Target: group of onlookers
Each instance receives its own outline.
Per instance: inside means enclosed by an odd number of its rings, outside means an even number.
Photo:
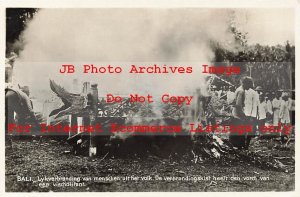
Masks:
[[[285,124],[290,124],[294,125],[295,117],[295,91],[290,90],[286,90],[268,91],[259,86],[255,87],[251,86],[248,90],[245,90],[245,98],[243,110],[246,116],[257,119],[261,123],[260,125],[270,124],[275,126],[280,123]],[[236,91],[235,93],[236,88],[224,86],[217,90],[215,86],[212,90],[218,98],[226,100],[227,104],[231,105],[235,101]]]
[[[252,78],[246,77],[241,80],[241,86],[235,89],[234,87],[222,87],[217,90],[214,86],[211,91],[218,97],[227,101],[227,104],[231,106],[233,119],[232,124],[235,125],[253,125],[253,131],[245,137],[246,136],[240,136],[232,135],[230,139],[233,145],[242,148],[248,148],[251,138],[256,135],[261,133],[259,129],[261,126],[268,125],[272,125],[276,127],[282,127],[286,125],[295,124],[295,92],[290,90],[286,90],[268,91],[259,86],[255,87],[254,86]]]

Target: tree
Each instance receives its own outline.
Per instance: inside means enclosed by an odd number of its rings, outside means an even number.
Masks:
[[[6,11],[6,54],[8,54],[13,51],[18,54],[19,52],[19,47],[18,49],[14,51],[13,46],[14,43],[18,40],[19,40],[21,34],[24,30],[26,28],[26,24],[29,20],[33,18],[36,13],[37,13],[38,9],[34,8],[7,8]]]

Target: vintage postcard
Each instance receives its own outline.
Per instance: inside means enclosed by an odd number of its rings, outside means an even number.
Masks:
[[[290,1],[291,6],[233,6],[174,4],[159,6],[83,6],[40,4],[3,5],[5,33],[4,53],[5,59],[5,125],[5,192],[221,192],[288,192],[293,195],[296,189],[295,173],[296,153],[295,106],[297,2],[294,7]]]

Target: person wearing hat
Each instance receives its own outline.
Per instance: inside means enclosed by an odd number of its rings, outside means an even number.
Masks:
[[[279,112],[279,118],[282,126],[289,125],[290,123],[289,105],[289,96],[287,92],[283,92],[282,95],[282,99]],[[280,134],[282,143],[284,142],[284,136],[281,132]]]
[[[267,103],[265,102],[265,98],[263,94],[262,93],[259,97],[258,112],[258,132],[259,130],[262,126],[265,126],[265,124],[267,116],[268,111],[267,107]]]
[[[280,121],[282,124],[286,124],[290,123],[289,107],[289,103],[288,101],[289,97],[288,93],[284,92],[282,94],[282,99],[280,107],[279,115]]]
[[[283,89],[279,89],[281,90],[278,90],[278,94],[280,95],[280,103],[282,100],[282,96],[285,91]]]
[[[241,86],[237,88],[235,92],[235,96],[233,104],[232,114],[233,116],[232,125],[234,126],[238,126],[247,124],[245,110],[245,92],[251,88],[253,88],[253,81],[251,77],[244,77],[241,81]],[[239,149],[247,149],[248,147],[246,141],[246,136],[231,132],[230,133],[229,138],[229,142],[235,147]]]
[[[261,95],[263,90],[261,86],[257,86],[256,89],[255,89],[259,96],[260,95]]]

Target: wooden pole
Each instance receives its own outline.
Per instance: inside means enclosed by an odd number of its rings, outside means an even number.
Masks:
[[[71,93],[75,93],[78,94],[80,92],[78,84],[78,80],[77,79],[73,79],[72,87],[71,91],[73,92]],[[71,127],[76,125],[77,126],[78,126],[78,122],[77,117],[79,116],[75,115],[71,115],[71,117],[69,117],[70,121],[70,125]],[[70,138],[72,133],[72,132],[70,130],[69,135]]]
[[[78,124],[77,120],[77,116],[75,115],[70,115],[70,125],[71,127],[77,125]],[[70,130],[69,132],[69,136],[70,138],[73,132]]]
[[[83,127],[83,117],[77,117],[77,122],[78,128],[77,133],[80,133],[80,129],[79,129],[82,125]]]
[[[90,83],[88,82],[84,82],[83,85],[82,93],[87,97],[88,93],[89,95],[91,91],[90,87]],[[85,126],[89,126],[90,124],[90,117],[88,116],[84,116],[86,117],[82,117],[82,125]],[[90,146],[89,148],[89,156],[90,154]]]
[[[90,115],[91,125],[95,126],[96,125],[96,121],[98,110],[98,91],[97,84],[92,84],[91,86],[92,104],[93,105],[92,107],[93,113]],[[95,156],[97,153],[97,148],[95,143],[95,139],[94,136],[95,136],[94,132],[90,132],[90,141],[89,154],[90,158],[91,156]]]
[[[82,94],[86,97],[88,97],[88,94],[92,93],[91,92],[90,83],[88,82],[84,82],[83,85]],[[85,122],[84,119],[83,122]],[[83,119],[85,118],[84,116]]]

